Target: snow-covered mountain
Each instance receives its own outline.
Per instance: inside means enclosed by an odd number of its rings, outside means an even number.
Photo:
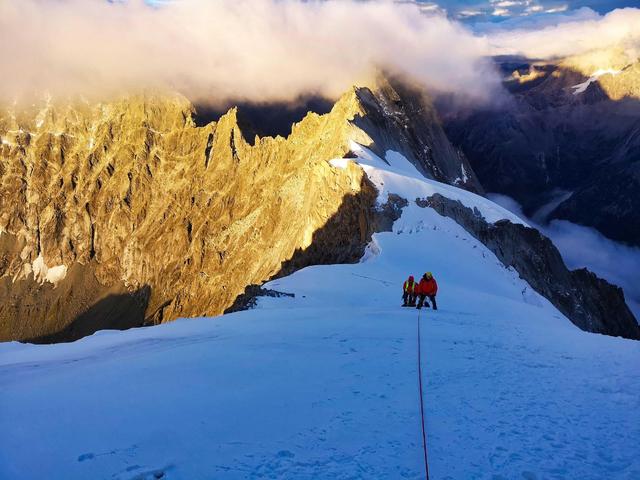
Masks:
[[[46,346],[0,343],[0,430],[4,439],[0,455],[0,477],[20,480],[48,478],[93,479],[424,478],[417,349],[421,341],[427,439],[431,479],[482,479],[630,479],[639,477],[640,399],[640,342],[581,331],[513,268],[505,268],[506,252],[495,253],[486,232],[506,224],[528,231],[522,220],[481,196],[425,177],[400,152],[388,150],[383,158],[358,144],[350,143],[350,156],[332,159],[330,168],[338,174],[345,169],[363,171],[376,188],[378,209],[393,212],[390,231],[375,233],[359,263],[311,266],[268,283],[253,309],[213,318],[185,319],[151,328],[101,332],[73,343]],[[438,311],[400,308],[401,284],[410,273],[417,276],[431,270],[439,281]],[[474,230],[463,215],[469,209],[483,230]]]
[[[356,140],[383,155],[387,148],[402,152],[424,175],[479,192],[481,188],[468,162],[449,142],[426,93],[401,84],[395,88],[383,77],[372,86],[349,89],[323,116],[311,112],[294,124],[288,137],[252,137],[239,119],[238,108],[232,108],[214,122],[201,126],[195,124],[191,102],[177,93],[151,93],[95,103],[46,98],[41,105],[11,105],[0,111],[0,278],[0,340],[70,341],[105,328],[128,328],[161,323],[183,317],[222,314],[249,287],[311,264],[357,261],[376,227],[373,209],[376,192],[359,169],[335,171],[327,161],[350,154],[350,141]]]

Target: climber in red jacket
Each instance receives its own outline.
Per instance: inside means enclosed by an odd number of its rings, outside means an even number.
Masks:
[[[410,306],[416,306],[416,291],[417,285],[415,281],[413,276],[409,276],[407,280],[403,283],[403,307]]]
[[[416,288],[415,292],[419,299],[416,309],[421,309],[425,302],[427,296],[431,302],[433,310],[437,310],[436,295],[437,295],[438,287],[437,283],[431,272],[426,272],[423,276]],[[427,302],[425,307],[429,308],[429,303]]]

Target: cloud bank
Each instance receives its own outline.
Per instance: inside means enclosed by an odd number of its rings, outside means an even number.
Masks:
[[[432,89],[457,92],[479,100],[489,97],[500,83],[484,55],[487,51],[487,41],[438,12],[432,13],[412,2],[399,4],[389,1],[362,2],[356,0],[302,1],[294,0],[182,0],[153,8],[139,0],[112,3],[101,0],[0,0],[0,56],[3,60],[3,73],[0,77],[0,95],[11,98],[25,93],[46,90],[54,94],[98,94],[135,88],[168,87],[180,90],[195,101],[216,102],[231,98],[253,101],[286,100],[311,92],[335,98],[354,83],[368,80],[376,67],[408,74]]]
[[[142,0],[115,1],[97,0],[1,0],[0,5],[0,56],[3,62],[3,73],[0,77],[0,102],[35,93],[101,95],[146,88],[165,87],[179,90],[198,103],[222,104],[226,101],[287,101],[309,93],[335,98],[355,83],[366,83],[378,68],[409,75],[434,92],[454,93],[475,101],[487,101],[500,91],[500,79],[487,57],[496,54],[523,54],[530,57],[547,58],[584,53],[592,49],[621,44],[632,47],[640,45],[640,9],[626,8],[601,16],[588,8],[559,15],[516,19],[472,29],[450,18],[434,3],[419,3],[412,0],[306,0],[180,0],[153,7]]]
[[[532,58],[549,59],[583,54],[594,50],[618,47],[628,50],[630,55],[636,55],[640,48],[640,8],[627,8],[614,10],[602,16],[587,7],[565,14],[511,20],[498,25],[485,25],[482,29],[487,36],[492,54],[517,54]]]

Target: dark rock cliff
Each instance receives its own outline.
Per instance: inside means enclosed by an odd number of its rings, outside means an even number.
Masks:
[[[622,52],[611,51],[567,59],[545,65],[527,61],[507,76],[504,83],[506,100],[497,104],[458,108],[439,101],[447,135],[466,155],[486,190],[511,196],[519,202],[529,216],[551,201],[559,189],[573,194],[550,213],[550,218],[558,218],[593,227],[609,238],[640,246],[640,208],[638,191],[640,184],[640,61],[627,58]],[[592,73],[602,69],[617,72],[591,77]],[[506,68],[516,68],[511,62],[499,63]]]
[[[564,263],[559,252],[552,242],[536,229],[504,220],[491,224],[485,221],[479,212],[472,210],[461,203],[436,194],[426,199],[417,200],[418,205],[432,208],[442,215],[451,218],[491,250],[504,265],[513,267],[532,288],[547,299],[576,325],[586,331],[640,340],[640,327],[625,301],[623,292],[620,288],[609,283],[585,269],[569,271]]]

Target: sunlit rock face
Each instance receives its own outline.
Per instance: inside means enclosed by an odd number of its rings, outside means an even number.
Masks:
[[[353,141],[383,152],[387,149],[400,150],[427,175],[474,190],[481,189],[465,159],[450,145],[426,96],[408,90],[398,92],[385,80],[373,88],[355,88],[345,94],[325,116],[310,113],[293,127],[289,137],[245,138],[234,108],[217,120],[199,128],[194,122],[192,104],[177,93],[148,93],[101,103],[47,99],[30,106],[10,105],[0,112],[0,340],[62,341],[75,339],[105,328],[126,328],[170,321],[177,318],[221,314],[250,285],[259,284],[272,277],[309,264],[358,261],[373,229],[376,192],[359,168],[335,169],[327,161],[348,156]]]
[[[633,99],[640,100],[640,60],[622,48],[609,48],[593,51],[565,59],[559,64],[564,71],[575,72],[591,80],[582,88],[572,85],[570,91],[576,96],[583,92],[594,84],[592,88],[601,89],[605,98],[615,101],[626,99]]]

